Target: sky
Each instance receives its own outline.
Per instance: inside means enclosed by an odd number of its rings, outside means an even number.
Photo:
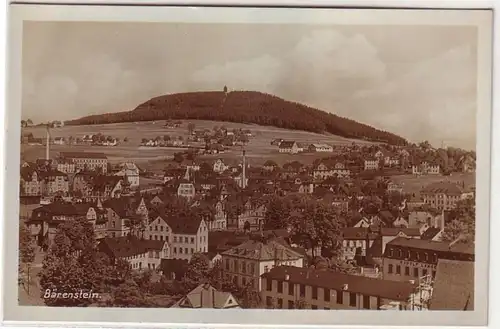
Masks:
[[[388,26],[223,24],[52,22],[25,22],[23,30],[22,77],[22,117],[36,122],[73,119],[92,114],[132,110],[139,104],[159,95],[182,92],[213,90],[222,90],[225,85],[231,90],[251,90],[274,94],[287,100],[295,101],[397,134],[413,142],[427,140],[436,147],[443,145],[475,149],[477,83],[477,29],[470,26]]]

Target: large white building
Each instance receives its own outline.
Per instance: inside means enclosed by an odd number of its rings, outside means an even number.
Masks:
[[[245,286],[250,285],[256,290],[261,291],[261,275],[269,271],[276,266],[284,265],[304,267],[304,255],[275,240],[255,239],[251,239],[243,243],[222,253],[222,261],[223,271],[226,278],[233,281],[233,283],[239,286]]]

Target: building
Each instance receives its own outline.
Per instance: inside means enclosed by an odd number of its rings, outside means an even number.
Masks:
[[[430,275],[435,279],[438,260],[442,259],[468,261],[474,261],[474,247],[468,244],[460,243],[439,242],[428,240],[403,238],[399,237],[387,243],[383,257],[383,278],[389,280],[400,281],[419,280],[419,278]]]
[[[368,227],[349,227],[342,230],[342,258],[345,260],[356,260],[358,263],[363,261],[367,254],[367,250],[373,245],[374,241],[378,238],[378,234],[376,232],[372,232]]]
[[[194,198],[196,194],[196,190],[194,184],[189,182],[181,182],[178,187],[177,190],[177,194],[179,197],[183,197],[189,199],[190,199]]]
[[[223,163],[222,159],[217,159],[213,164],[213,171],[220,174],[227,170],[229,167]]]
[[[57,171],[62,172],[68,174],[72,174],[76,173],[76,164],[70,161],[66,161],[62,160],[64,161],[57,161],[56,167],[57,169]]]
[[[389,182],[387,186],[387,191],[390,193],[403,193],[403,186],[399,184],[393,182]]]
[[[55,171],[47,171],[41,173],[43,181],[42,194],[47,195],[55,195],[57,194],[62,196],[69,194],[69,179],[66,173]]]
[[[379,168],[379,160],[376,158],[370,158],[364,160],[364,170],[378,170]]]
[[[443,181],[429,184],[420,191],[420,194],[423,199],[425,203],[433,208],[440,210],[450,210],[455,208],[457,202],[463,198],[465,193],[461,187],[455,183]]]
[[[303,267],[304,263],[304,256],[291,248],[275,240],[262,238],[263,239],[250,239],[232,248],[221,253],[222,257],[222,266],[225,277],[238,286],[244,286],[251,285],[255,290],[260,291],[262,287],[261,282],[261,275],[269,271],[274,267],[284,265]]]
[[[62,137],[57,137],[55,138],[54,139],[54,144],[59,145],[65,145],[65,139]]]
[[[333,147],[329,145],[325,144],[311,144],[309,147],[309,151],[314,152],[333,152]]]
[[[170,258],[190,260],[193,254],[207,252],[208,250],[208,228],[205,221],[197,218],[186,218],[182,216],[175,217],[160,213],[153,216],[154,219],[149,223],[146,229],[145,236],[151,240],[166,241],[170,246]]]
[[[77,170],[89,170],[93,171],[100,170],[105,175],[107,171],[108,160],[106,155],[102,153],[80,152],[61,152],[61,158],[67,161],[72,161],[75,165]]]
[[[198,308],[225,309],[239,309],[240,307],[234,296],[229,292],[223,292],[216,289],[208,283],[202,283],[173,305],[172,308],[183,308],[194,309]]]
[[[20,169],[20,196],[40,196],[42,193],[43,181],[43,177],[36,169],[31,166],[27,166]]]
[[[294,141],[282,141],[279,145],[279,152],[281,153],[285,153],[294,154],[299,153],[300,146],[299,148],[298,144]]]
[[[124,179],[126,176],[127,181],[131,188],[138,188],[140,184],[140,173],[139,169],[136,164],[129,162],[125,162],[127,163],[122,163],[119,168],[119,169],[120,170],[113,175],[121,177]]]
[[[111,238],[106,238],[100,241],[98,248],[102,252],[106,254],[114,261],[119,259],[127,261],[133,270],[154,269],[160,268],[161,261],[163,258],[167,258],[170,253],[168,243],[160,241],[156,241],[140,239],[132,235],[127,236]]]
[[[380,236],[382,240],[382,255],[385,251],[386,247],[388,243],[397,238],[420,239],[421,231],[417,228],[403,228],[382,227],[380,230]]]
[[[396,304],[398,309],[404,310],[411,309],[411,300],[415,291],[415,286],[407,282],[397,282],[341,273],[328,270],[321,270],[301,268],[289,266],[279,266],[262,275],[262,298],[268,308],[287,309],[314,309],[331,310],[335,309],[344,310],[379,310],[391,304]]]
[[[424,161],[419,164],[421,165],[413,165],[412,168],[412,173],[415,175],[428,175],[426,174],[435,175],[440,174],[441,170],[439,164],[434,163],[430,163],[426,161]]]
[[[242,211],[238,216],[238,220],[237,227],[240,230],[246,230],[255,231],[260,230],[264,220],[267,209],[266,205],[263,203],[257,201],[259,200],[247,200]]]
[[[474,310],[474,262],[468,261],[459,261],[442,259],[438,261],[432,296],[430,301],[429,310],[436,311],[470,311]]]
[[[329,164],[322,162],[313,170],[313,175],[314,179],[320,179],[324,180],[330,177],[337,177],[341,178],[350,177],[351,172],[345,165],[344,163],[336,162],[338,163]]]

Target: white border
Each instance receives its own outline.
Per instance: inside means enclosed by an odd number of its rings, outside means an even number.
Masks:
[[[479,49],[478,110],[477,148],[478,158],[477,190],[478,196],[478,218],[476,256],[476,312],[428,312],[424,315],[418,312],[389,313],[377,311],[352,312],[348,311],[313,311],[313,318],[304,317],[304,311],[274,311],[254,310],[235,311],[148,309],[67,309],[62,310],[43,307],[17,307],[17,287],[14,283],[17,276],[17,262],[16,248],[6,248],[5,283],[5,295],[4,304],[5,320],[52,321],[57,312],[57,321],[89,321],[110,322],[119,320],[131,323],[147,319],[157,324],[167,322],[180,324],[193,323],[219,323],[216,327],[222,327],[222,323],[249,324],[260,323],[270,325],[329,325],[333,324],[382,325],[484,325],[486,317],[486,302],[487,290],[487,271],[490,168],[490,106],[491,92],[489,75],[491,59],[490,43],[491,37],[490,22],[480,12],[454,11],[406,11],[376,10],[315,10],[231,8],[173,8],[149,7],[132,7],[76,6],[72,7],[52,6],[24,6],[16,5],[10,7],[9,78],[9,96],[6,117],[6,151],[5,156],[7,173],[4,186],[18,187],[19,166],[20,106],[20,65],[22,20],[149,21],[163,22],[170,21],[271,23],[356,24],[383,24],[387,25],[416,24],[448,25],[453,24],[470,24],[478,26],[479,36],[478,45]],[[17,221],[8,220],[3,231],[10,233],[5,236],[6,246],[17,246]],[[18,205],[17,193],[8,193],[5,197],[6,205]],[[18,208],[8,207],[4,218],[18,218]],[[367,1],[352,1],[350,5],[361,5]],[[434,7],[437,1],[420,1]],[[314,1],[314,5],[325,4],[325,1]],[[408,5],[408,1],[400,1],[401,5]],[[294,5],[296,1],[287,3]]]

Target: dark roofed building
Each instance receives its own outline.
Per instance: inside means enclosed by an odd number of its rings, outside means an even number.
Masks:
[[[399,237],[387,243],[383,257],[383,269],[384,279],[387,279],[399,281],[418,280],[423,277],[430,276],[435,277],[438,260],[445,259],[449,260],[474,261],[474,245],[457,242],[436,241],[416,239],[411,239]]]
[[[289,266],[279,266],[262,275],[262,296],[267,305],[277,301],[276,308],[291,309],[301,308],[322,309],[368,309],[377,310],[390,303],[397,303],[401,309],[409,309],[411,297],[415,290],[415,286],[407,282],[398,282],[371,278],[326,270],[320,270],[301,268]]]
[[[474,262],[466,261],[459,261],[442,259],[438,261],[436,277],[434,283],[433,291],[429,307],[430,310],[441,311],[474,311]]]

